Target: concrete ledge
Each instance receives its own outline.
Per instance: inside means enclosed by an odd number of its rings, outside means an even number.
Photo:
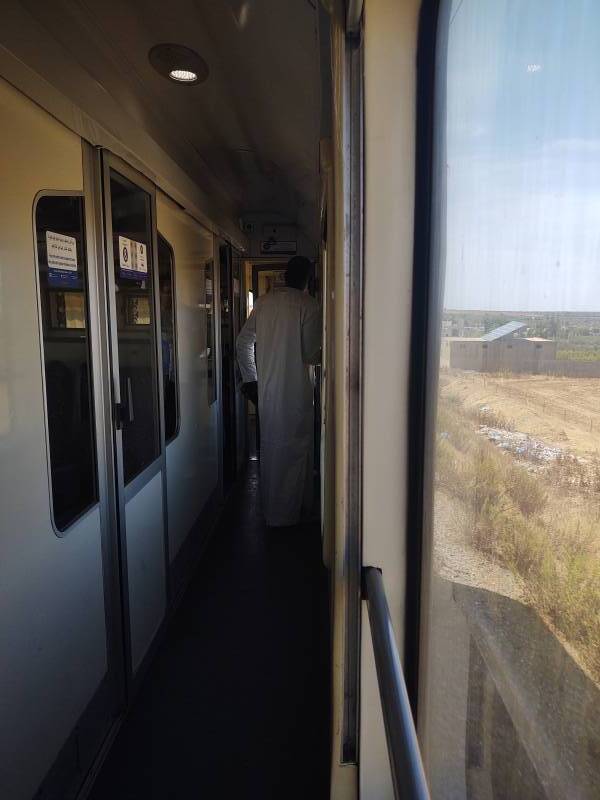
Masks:
[[[584,673],[561,643],[533,609],[505,596],[460,584],[453,584],[453,596],[465,615],[470,632],[482,656],[514,726],[548,798],[554,800],[569,798],[600,798],[600,692],[597,685]]]

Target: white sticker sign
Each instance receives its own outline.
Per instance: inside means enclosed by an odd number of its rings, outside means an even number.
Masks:
[[[269,238],[268,240],[261,240],[260,245],[260,250],[261,254],[267,254],[294,255],[297,251],[297,241],[278,241],[273,238]]]
[[[46,233],[47,257],[48,268],[52,269],[70,272],[77,272],[77,256],[76,239],[70,236],[54,232],[48,230]]]
[[[138,279],[143,279],[148,275],[147,254],[147,245],[125,237],[118,236],[119,248],[119,262],[121,275]]]

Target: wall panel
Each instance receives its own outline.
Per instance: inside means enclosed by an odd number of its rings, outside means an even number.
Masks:
[[[2,689],[0,715],[0,796],[16,800],[32,796],[106,672],[106,641],[99,511],[97,507],[72,526],[63,538],[56,537],[51,524],[44,404],[36,290],[36,269],[32,218],[34,198],[41,189],[83,190],[81,140],[4,82],[0,80],[0,158],[2,178],[0,196],[0,446],[0,554],[0,685]]]
[[[157,198],[158,230],[173,248],[175,268],[178,370],[180,409],[180,424],[178,436],[167,445],[167,479],[170,559],[174,559],[210,497],[218,485],[217,432],[217,403],[208,404],[207,315],[206,303],[205,264],[213,258],[213,236],[159,191]]]

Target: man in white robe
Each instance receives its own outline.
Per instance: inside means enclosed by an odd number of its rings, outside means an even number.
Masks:
[[[321,344],[321,314],[319,304],[306,291],[311,265],[307,258],[295,257],[288,262],[285,288],[277,289],[258,299],[252,312],[238,336],[236,347],[244,394],[251,398],[257,393],[260,424],[260,477],[262,508],[268,527],[294,526],[300,521],[303,510],[310,513],[313,496],[314,422],[312,365],[319,363]]]

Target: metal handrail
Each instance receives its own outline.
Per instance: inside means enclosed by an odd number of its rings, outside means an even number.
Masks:
[[[363,593],[367,602],[374,654],[394,790],[396,800],[430,800],[415,727],[397,646],[395,639],[381,571],[374,567],[364,567],[362,576],[363,582]]]

